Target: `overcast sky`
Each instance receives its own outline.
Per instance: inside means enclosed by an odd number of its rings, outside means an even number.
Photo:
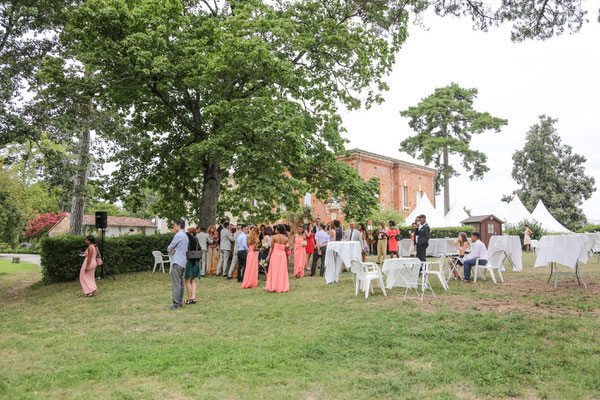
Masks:
[[[487,132],[473,138],[472,147],[488,154],[490,170],[481,181],[469,182],[466,172],[450,181],[451,204],[457,199],[477,214],[493,213],[502,206],[501,195],[512,193],[517,187],[511,176],[513,152],[522,148],[525,136],[530,126],[538,122],[538,115],[546,114],[559,120],[556,126],[563,143],[572,146],[575,152],[587,157],[586,172],[596,178],[597,191],[582,206],[589,219],[600,219],[600,25],[597,21],[600,0],[589,0],[584,3],[590,22],[577,34],[559,36],[546,41],[511,42],[509,26],[484,32],[473,31],[469,19],[429,18],[425,21],[429,30],[410,25],[408,39],[397,57],[397,62],[389,79],[390,89],[385,95],[386,102],[369,110],[343,112],[344,124],[348,131],[344,136],[351,141],[346,148],[358,148],[397,158],[412,160],[408,155],[399,151],[399,143],[413,133],[399,111],[415,104],[438,88],[455,82],[464,87],[475,87],[479,89],[479,95],[475,102],[475,109],[489,112],[494,116],[508,119],[509,123],[500,133]],[[437,208],[442,209],[443,200],[439,192],[437,199]]]

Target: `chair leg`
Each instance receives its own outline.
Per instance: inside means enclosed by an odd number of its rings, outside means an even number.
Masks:
[[[478,282],[477,281],[478,271],[478,266],[475,266],[473,267],[474,271],[474,283]]]
[[[355,296],[357,296],[359,290],[360,284],[360,280],[357,279],[355,283]]]
[[[154,274],[157,264],[155,260],[154,266],[152,271]]]
[[[495,280],[495,275],[493,269],[490,269],[490,274],[492,279],[495,284],[497,283],[496,278]]]
[[[384,283],[382,278],[380,275],[379,280],[379,284],[382,291],[385,297],[386,295],[387,297],[386,289],[384,285]]]
[[[367,299],[369,295],[370,285],[370,280],[366,279],[365,282],[365,299]]]
[[[501,269],[498,270],[499,279],[503,284],[504,282],[503,277]]]

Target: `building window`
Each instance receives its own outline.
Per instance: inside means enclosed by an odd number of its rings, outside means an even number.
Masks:
[[[488,234],[493,234],[495,233],[494,224],[492,223],[488,223]]]
[[[307,193],[304,197],[304,206],[310,207],[312,204],[312,195],[309,193]]]
[[[403,198],[402,199],[403,209],[407,209],[408,207],[407,189],[407,186],[403,186],[402,189],[402,194]]]
[[[422,197],[422,193],[421,191],[417,191],[416,194],[416,204],[418,205],[420,202]]]

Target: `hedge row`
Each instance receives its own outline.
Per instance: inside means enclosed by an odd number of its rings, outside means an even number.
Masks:
[[[465,232],[469,236],[474,230],[474,226],[463,226],[459,227],[437,227],[431,228],[431,238],[456,238],[460,232]],[[410,238],[410,232],[413,227],[407,226],[398,227],[403,238]]]
[[[173,238],[173,234],[144,235],[142,234],[105,238],[103,254],[104,268],[114,274],[149,270],[154,265],[154,259],[151,252],[157,250],[166,253],[167,246]],[[81,236],[62,235],[54,238],[47,237],[41,240],[41,266],[44,283],[52,283],[77,280],[83,259],[80,255],[86,249],[85,238]],[[95,273],[99,274],[101,268],[97,268]]]
[[[590,225],[587,225],[581,229],[577,231],[579,233],[592,232],[600,232],[600,225],[588,224]]]

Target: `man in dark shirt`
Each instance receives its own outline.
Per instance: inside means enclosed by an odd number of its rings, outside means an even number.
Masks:
[[[426,251],[429,243],[430,235],[430,228],[426,221],[426,216],[423,214],[418,217],[419,221],[419,225],[415,234],[416,254],[418,259],[422,261],[426,261]]]

